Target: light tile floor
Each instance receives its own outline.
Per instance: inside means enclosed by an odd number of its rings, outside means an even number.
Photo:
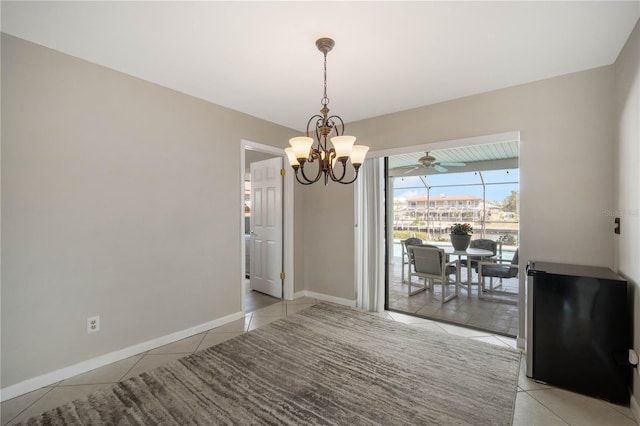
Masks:
[[[206,348],[295,313],[316,303],[315,299],[301,298],[293,301],[282,301],[247,314],[244,318],[162,347],[114,363],[43,388],[2,403],[0,408],[2,425],[16,423],[92,392],[181,357]],[[513,425],[637,425],[629,408],[612,404],[599,400],[537,383],[525,377],[524,356],[521,366]],[[515,348],[515,339],[489,333],[393,312],[382,312],[375,315],[437,332],[452,334],[501,346]]]
[[[277,303],[282,300],[253,290],[247,289],[245,296],[245,312],[250,313],[270,305]]]

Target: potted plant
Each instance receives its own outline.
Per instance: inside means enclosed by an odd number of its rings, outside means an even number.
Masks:
[[[465,251],[470,244],[471,236],[473,230],[472,226],[468,223],[456,223],[450,228],[451,234],[450,232],[451,243],[456,251]]]

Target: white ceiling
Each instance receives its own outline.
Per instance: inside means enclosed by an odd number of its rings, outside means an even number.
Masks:
[[[328,57],[328,93],[331,111],[348,122],[614,63],[640,14],[640,1],[570,2],[266,2],[154,2],[53,2],[1,1],[1,25],[4,32],[242,112],[293,128],[302,130],[310,116],[319,112],[322,93],[322,56],[313,42],[322,35],[334,38],[337,44]]]

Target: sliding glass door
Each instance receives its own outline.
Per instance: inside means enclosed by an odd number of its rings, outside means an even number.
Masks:
[[[387,191],[388,261],[387,266],[388,276],[386,294],[386,306],[391,310],[472,327],[510,336],[518,335],[518,310],[517,301],[519,286],[518,277],[492,280],[490,285],[480,286],[477,265],[473,263],[470,270],[460,266],[462,276],[471,275],[471,286],[460,285],[460,296],[442,304],[439,285],[410,297],[408,289],[409,268],[413,267],[407,250],[402,241],[415,237],[423,244],[450,249],[450,228],[455,223],[467,223],[473,227],[472,240],[491,240],[499,250],[492,259],[501,264],[510,262],[517,252],[519,235],[519,170],[517,166],[517,140],[508,147],[477,147],[473,150],[458,148],[462,151],[456,158],[452,150],[415,153],[412,160],[406,153],[398,158],[390,157],[386,178]],[[491,151],[505,152],[506,159],[478,160]],[[445,158],[445,154],[459,161],[438,162],[438,158]],[[414,277],[416,285],[423,285],[419,278]]]

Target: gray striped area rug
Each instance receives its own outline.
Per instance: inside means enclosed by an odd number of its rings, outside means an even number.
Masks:
[[[28,425],[261,425],[471,425],[511,425],[516,395],[520,354],[516,351],[395,322],[353,309],[322,303],[296,314],[202,351],[64,405],[29,420]]]

